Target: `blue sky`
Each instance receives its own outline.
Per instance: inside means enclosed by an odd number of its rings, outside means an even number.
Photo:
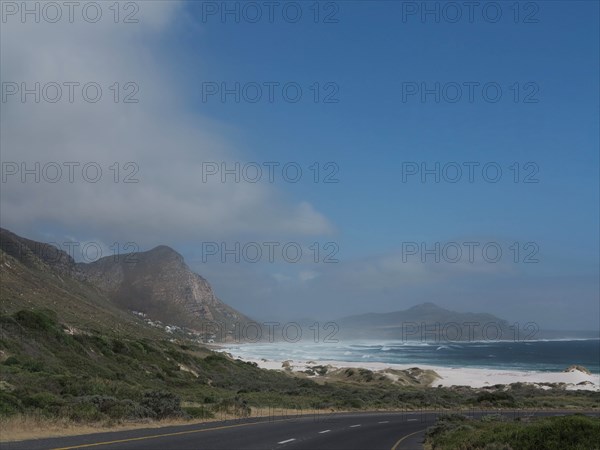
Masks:
[[[55,36],[57,53],[84,51],[66,43],[76,33],[93,48],[97,63],[121,70],[99,74],[107,80],[130,78],[139,82],[143,113],[133,105],[108,105],[101,111],[85,104],[80,108],[103,124],[117,116],[127,127],[112,126],[111,149],[140,163],[140,186],[110,186],[117,204],[101,200],[89,185],[77,190],[79,206],[60,216],[54,208],[31,215],[16,207],[16,200],[36,193],[34,187],[7,184],[2,206],[12,213],[2,224],[32,237],[109,242],[135,240],[143,250],[165,242],[185,255],[193,268],[209,279],[222,299],[256,318],[312,316],[335,317],[352,313],[401,309],[422,301],[433,301],[450,309],[488,311],[513,320],[533,320],[548,328],[598,328],[599,216],[599,31],[597,2],[521,2],[519,24],[514,21],[512,2],[501,2],[502,18],[491,24],[476,8],[473,24],[464,17],[457,23],[410,15],[403,20],[402,9],[422,2],[337,1],[336,23],[314,23],[310,2],[300,2],[303,18],[290,24],[277,11],[272,24],[265,18],[257,23],[214,15],[203,17],[203,1],[167,7],[163,2],[140,2],[140,25],[114,31],[112,23],[99,30],[80,23],[75,31],[41,26],[38,37]],[[340,263],[223,263],[214,259],[203,262],[201,242],[270,242],[336,242]],[[498,242],[506,253],[512,242],[534,242],[539,248],[537,264],[512,263],[507,252],[500,263],[423,264],[416,259],[401,261],[403,242]],[[275,183],[199,183],[202,162],[219,161],[298,163],[305,171],[299,183],[288,183],[278,175]],[[417,175],[402,183],[403,163],[439,164],[472,162],[497,164],[504,170],[498,183],[487,183],[476,168],[474,183],[466,182],[466,173],[458,183],[421,183]],[[218,94],[202,100],[206,83],[299,83],[304,95],[298,103],[285,102],[277,88],[275,102],[220,101]],[[472,103],[467,100],[466,87],[457,103],[416,95],[402,101],[403,83],[479,83]],[[339,184],[313,183],[308,168],[313,162],[337,164]],[[5,65],[27,57],[11,47],[4,57],[2,79],[29,79],[23,64]],[[527,162],[539,168],[538,183],[514,183],[509,166],[517,162],[523,176]],[[326,95],[325,83],[335,84],[337,103],[313,102],[310,86],[317,81]],[[8,123],[17,124],[32,105],[2,104]],[[496,82],[503,91],[497,103],[485,102],[480,86]],[[9,143],[24,138],[15,131],[3,144],[3,160],[18,160]],[[36,110],[40,136],[51,111],[43,105]],[[66,133],[65,141],[78,143],[75,155],[91,140],[90,133],[72,138]],[[23,24],[4,26],[3,45]],[[74,59],[68,75],[80,74],[82,62]],[[74,111],[64,107],[63,125],[73,119]],[[64,147],[51,154],[57,160],[66,159]],[[526,14],[532,12],[536,23],[522,23]],[[534,103],[522,102],[535,88]],[[333,9],[322,1],[321,14]],[[521,98],[514,102],[515,82]],[[97,206],[82,213],[84,203]],[[51,78],[55,69],[44,67]]]
[[[337,24],[287,23],[239,24],[210,20],[186,39],[189,52],[200,51],[210,54],[209,64],[190,62],[190,107],[235,126],[239,144],[253,161],[335,161],[340,167],[340,185],[281,184],[292,195],[310,200],[339,226],[340,238],[349,240],[343,247],[350,256],[389,249],[390,244],[413,238],[444,238],[455,235],[490,234],[524,240],[543,240],[545,251],[571,255],[575,262],[585,255],[582,268],[594,262],[593,253],[585,249],[598,249],[598,78],[597,6],[591,2],[568,3],[548,2],[541,4],[537,24],[515,24],[510,19],[493,25],[481,20],[475,24],[422,23],[415,19],[401,24],[401,5],[388,2],[342,2]],[[307,87],[313,81],[332,81],[340,85],[339,104],[242,103],[210,101],[204,103],[198,98],[202,86],[192,80],[224,80],[228,82],[298,81]],[[505,170],[512,162],[535,162],[540,166],[539,184],[513,184],[507,171],[498,186],[479,181],[472,184],[398,183],[403,161],[447,162],[456,161],[498,162]],[[487,103],[477,94],[474,103],[401,102],[401,83],[405,81],[434,82],[496,81],[503,87],[503,98],[496,104]],[[538,103],[514,103],[509,85],[533,82],[539,86]],[[176,56],[172,64],[184,66],[190,53]],[[193,7],[189,14],[201,14]]]

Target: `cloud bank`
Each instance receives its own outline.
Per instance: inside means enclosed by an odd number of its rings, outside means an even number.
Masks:
[[[236,130],[189,110],[185,103],[186,87],[176,83],[178,66],[169,60],[169,37],[175,27],[196,25],[181,4],[174,2],[142,2],[135,16],[137,23],[115,23],[108,4],[102,3],[102,19],[95,23],[88,22],[75,12],[73,24],[64,18],[58,23],[36,22],[31,16],[23,23],[18,15],[9,17],[2,25],[2,79],[5,96],[2,105],[2,153],[3,173],[1,203],[3,226],[22,233],[37,233],[40,227],[55,226],[84,238],[99,236],[107,242],[115,239],[136,241],[141,246],[196,238],[215,239],[243,234],[249,236],[306,236],[330,233],[334,227],[326,217],[305,201],[293,201],[269,183],[221,183],[218,177],[202,180],[203,162],[243,161],[244,157],[227,137]],[[39,82],[38,94],[22,95],[24,89],[34,89]],[[202,55],[193,54],[189,57],[202,59]]]

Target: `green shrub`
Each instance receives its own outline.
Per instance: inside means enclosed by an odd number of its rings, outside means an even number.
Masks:
[[[364,403],[361,399],[357,398],[353,398],[355,399],[350,400],[349,404],[351,408],[359,409],[363,407]]]
[[[479,419],[483,422],[494,422],[503,421],[504,419],[504,417],[502,415],[498,414],[489,414],[484,416]]]
[[[115,353],[120,354],[124,354],[128,353],[128,349],[126,345],[123,341],[116,339],[114,339],[112,343],[112,351]]]
[[[155,414],[156,418],[161,419],[169,417],[180,417],[184,416],[184,412],[181,408],[181,401],[179,397],[172,393],[167,391],[152,391],[144,393],[141,403],[141,405],[147,408]]]
[[[9,393],[0,390],[0,416],[8,416],[13,415],[22,411],[23,410],[19,399],[15,396]]]
[[[26,310],[20,310],[13,315],[14,319],[22,326],[31,330],[42,331],[49,331],[55,329],[57,324],[55,318],[55,314],[50,311]]]
[[[19,361],[15,356],[11,356],[9,357],[2,363],[8,366],[15,365],[19,365]]]
[[[113,419],[125,419],[132,420],[146,418],[151,418],[155,417],[154,412],[130,399],[126,399],[124,400],[120,400],[113,402],[106,406],[102,412]]]
[[[43,372],[45,368],[45,366],[43,362],[38,360],[27,360],[21,364],[21,367],[26,370],[30,372]]]
[[[87,422],[97,422],[106,419],[106,416],[101,413],[98,409],[97,406],[91,403],[79,402],[75,402],[70,404],[65,408],[63,408],[62,415],[66,415],[72,420],[76,422],[86,423]]]
[[[499,406],[515,406],[515,401],[514,397],[506,392],[502,391],[498,391],[494,392],[484,392],[479,394],[476,399],[476,403],[484,403]]]
[[[62,399],[49,392],[41,392],[23,398],[22,402],[24,406],[29,407],[35,408],[43,410],[49,408],[59,406],[63,403]]]

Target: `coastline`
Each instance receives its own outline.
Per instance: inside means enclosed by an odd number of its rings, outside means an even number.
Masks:
[[[467,386],[473,388],[480,388],[491,387],[498,384],[526,383],[542,389],[550,389],[550,384],[559,384],[564,383],[564,390],[575,390],[600,391],[600,374],[588,373],[575,369],[560,372],[516,370],[509,369],[459,368],[422,364],[400,364],[377,362],[322,360],[296,360],[288,359],[284,360],[274,359],[243,357],[233,354],[233,358],[238,358],[248,362],[256,363],[260,368],[271,370],[285,371],[284,362],[286,362],[287,370],[294,372],[303,372],[313,366],[330,366],[331,370],[349,368],[364,368],[378,373],[388,369],[395,370],[406,370],[416,368],[435,371],[440,376],[429,385],[435,387]],[[225,346],[215,350],[231,354],[230,350]],[[318,378],[320,375],[306,375],[310,378]]]

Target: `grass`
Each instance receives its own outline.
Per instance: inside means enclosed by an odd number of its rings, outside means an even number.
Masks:
[[[576,414],[567,416],[536,418],[529,421],[518,420],[506,421],[499,417],[489,416],[479,420],[470,420],[463,416],[457,415],[452,415],[441,418],[436,425],[428,430],[426,438],[426,448],[433,450],[437,449],[452,450],[541,450],[591,450],[600,448],[600,418]]]

